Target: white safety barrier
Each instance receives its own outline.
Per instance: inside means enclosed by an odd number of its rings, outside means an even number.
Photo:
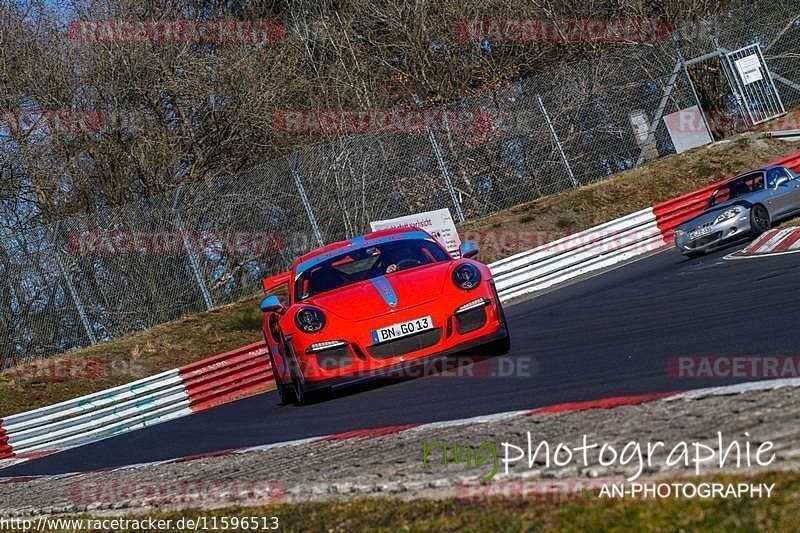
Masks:
[[[6,466],[30,458],[96,441],[177,418],[221,404],[265,388],[272,382],[272,371],[264,342],[259,342],[194,363],[117,387],[8,417],[0,421],[0,460],[6,460],[0,466]]]
[[[504,301],[529,293],[539,291],[579,276],[623,262],[645,253],[663,248],[668,242],[659,228],[652,207],[641,211],[498,261],[489,265],[494,277],[499,297]]]

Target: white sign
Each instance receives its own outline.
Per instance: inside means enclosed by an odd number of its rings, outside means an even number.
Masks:
[[[634,110],[629,115],[629,119],[638,143],[639,147],[643,147],[647,141],[650,126],[649,121],[645,112],[641,110]]]
[[[681,153],[692,148],[704,145],[713,142],[713,138],[703,118],[702,112],[696,105],[689,108],[678,111],[664,116],[663,119],[673,144],[677,153]]]
[[[758,55],[752,54],[735,61],[736,67],[744,84],[748,85],[756,81],[762,80],[763,76],[761,70],[760,61]]]
[[[461,243],[454,221],[448,209],[438,210],[410,215],[387,220],[370,222],[372,231],[387,229],[416,227],[429,233],[441,243],[453,257],[458,257]]]

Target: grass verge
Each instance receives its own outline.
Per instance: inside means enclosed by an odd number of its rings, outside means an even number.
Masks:
[[[260,340],[261,314],[257,306],[260,294],[211,311],[198,314],[95,346],[44,360],[32,366],[0,374],[0,417],[51,404],[119,385]],[[800,145],[780,140],[759,138],[758,134],[744,134],[725,141],[662,158],[642,167],[624,172],[599,182],[519,205],[487,217],[460,225],[459,232],[482,234],[503,231],[541,231],[551,238],[583,230],[757,167],[798,151]],[[488,263],[530,247],[494,246],[488,240],[482,243],[481,260]]]
[[[126,383],[255,342],[261,339],[260,328],[263,315],[258,307],[260,294],[204,313],[194,315],[84,349],[12,368],[0,375],[0,417],[63,401]]]
[[[189,510],[125,516],[130,519],[152,518],[170,520],[175,524],[182,518],[205,518],[208,524],[215,518],[278,517],[282,531],[548,531],[794,531],[800,514],[800,472],[768,472],[752,476],[725,476],[692,480],[696,486],[699,482],[775,484],[770,497],[753,498],[663,499],[615,499],[584,494],[560,501],[544,501],[527,499],[478,502],[458,499],[401,501],[376,498],[341,502],[314,502],[294,504],[278,504],[254,507],[232,507],[213,510]],[[73,518],[88,519],[88,515]]]

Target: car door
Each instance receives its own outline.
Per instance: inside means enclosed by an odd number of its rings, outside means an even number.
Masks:
[[[789,180],[785,185],[788,187],[789,191],[787,195],[787,213],[792,213],[800,211],[800,175],[794,174],[787,172],[789,176]]]
[[[800,180],[793,179],[785,169],[780,167],[776,167],[767,171],[767,185],[769,189],[769,193],[767,203],[770,211],[773,218],[781,217],[800,208]]]

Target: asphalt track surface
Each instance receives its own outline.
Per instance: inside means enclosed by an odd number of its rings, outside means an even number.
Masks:
[[[735,383],[734,379],[677,379],[666,370],[669,359],[678,356],[743,356],[800,355],[800,254],[732,261],[722,259],[737,248],[728,248],[698,259],[687,259],[672,249],[506,308],[513,343],[512,353],[477,364],[470,377],[427,377],[391,383],[378,383],[341,392],[328,401],[301,407],[279,405],[274,391],[207,411],[0,470],[0,477],[55,474],[90,470],[339,433],[359,429],[440,421],[613,396],[656,393]]]

